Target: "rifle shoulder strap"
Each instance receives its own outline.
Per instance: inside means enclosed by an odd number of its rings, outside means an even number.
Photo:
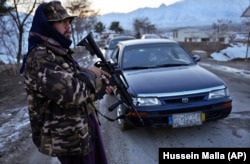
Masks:
[[[111,118],[105,115],[97,109],[93,103],[94,102],[90,102],[90,103],[93,107],[97,113],[98,113],[105,118],[110,121],[113,122],[119,119],[124,119],[125,117],[125,115],[124,114],[119,116],[114,119],[115,118]],[[100,121],[98,119],[98,121],[100,125]]]

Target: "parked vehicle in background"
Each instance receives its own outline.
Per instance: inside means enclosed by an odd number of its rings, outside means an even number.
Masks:
[[[104,51],[104,55],[107,60],[110,59],[111,54],[115,48],[118,42],[121,41],[135,39],[137,39],[133,36],[114,36],[116,37],[108,38],[104,47],[105,53]]]
[[[141,39],[154,39],[161,38],[159,35],[153,34],[143,34],[141,37]]]
[[[144,40],[138,39],[137,40],[123,41],[119,42],[112,55],[111,63],[117,66],[117,70],[121,70],[128,84],[128,90],[133,100],[133,104],[131,104],[135,110],[127,109],[125,104],[120,104],[116,109],[116,116],[125,115],[125,119],[118,119],[118,123],[121,130],[124,130],[131,126],[138,127],[169,127],[176,128],[190,126],[197,126],[201,125],[205,122],[225,118],[231,113],[232,107],[232,98],[230,97],[228,88],[224,81],[211,72],[203,68],[196,63],[201,60],[198,55],[191,56],[178,42],[165,39],[148,39]]]

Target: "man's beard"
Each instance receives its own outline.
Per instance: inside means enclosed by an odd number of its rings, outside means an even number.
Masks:
[[[68,31],[65,31],[64,36],[68,38],[69,40],[71,36],[71,31],[70,30],[66,30]]]

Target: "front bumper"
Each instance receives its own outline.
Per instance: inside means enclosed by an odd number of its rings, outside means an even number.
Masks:
[[[210,104],[199,106],[193,106],[193,104],[190,104],[186,106],[187,107],[168,109],[170,108],[164,109],[166,110],[159,108],[154,110],[149,108],[147,110],[143,110],[143,108],[138,109],[137,112],[140,116],[143,121],[141,121],[136,113],[130,110],[125,120],[126,123],[136,127],[172,127],[173,121],[172,123],[172,118],[173,114],[177,114],[193,112],[201,112],[202,122],[212,121],[225,118],[226,117],[231,113],[232,109],[232,100],[228,99],[230,100],[223,102],[214,104]],[[140,114],[143,113],[143,115]]]

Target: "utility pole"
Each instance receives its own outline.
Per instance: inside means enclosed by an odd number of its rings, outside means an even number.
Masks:
[[[249,44],[250,36],[250,31],[248,35],[247,46],[246,54],[245,61],[246,61],[248,57]]]
[[[250,4],[242,14],[241,17],[250,17]],[[249,43],[250,37],[250,33],[249,31],[247,43],[247,47],[245,61],[247,61],[248,55]]]

